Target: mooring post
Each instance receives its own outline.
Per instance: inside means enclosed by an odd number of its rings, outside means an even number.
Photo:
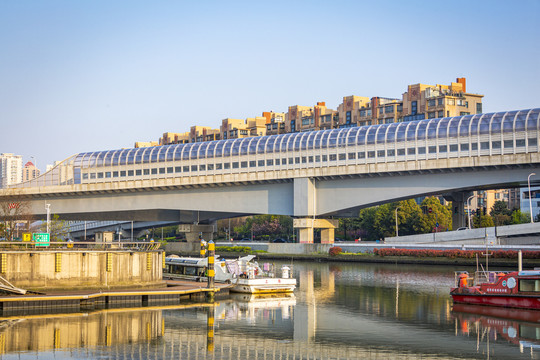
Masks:
[[[208,243],[208,268],[207,272],[208,286],[207,286],[210,290],[208,293],[209,298],[213,301],[214,293],[214,289],[215,267],[214,265],[215,261],[215,245],[214,243],[211,239]]]

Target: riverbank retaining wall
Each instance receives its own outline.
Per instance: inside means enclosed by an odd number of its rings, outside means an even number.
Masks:
[[[16,287],[33,290],[58,289],[102,289],[148,287],[162,284],[163,256],[163,251],[157,250],[148,252],[138,251],[5,251],[0,252],[0,275]]]

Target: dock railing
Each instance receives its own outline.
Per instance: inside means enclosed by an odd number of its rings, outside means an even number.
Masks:
[[[122,241],[112,242],[75,242],[71,241],[53,242],[49,242],[47,246],[43,243],[35,242],[24,242],[18,241],[14,242],[0,241],[0,251],[52,251],[56,250],[69,251],[86,251],[90,250],[95,251],[122,251],[141,252],[156,251],[160,249],[161,243],[159,242],[126,242]]]

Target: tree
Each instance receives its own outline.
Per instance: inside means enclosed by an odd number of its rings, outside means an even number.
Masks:
[[[68,233],[67,225],[65,220],[61,220],[58,214],[54,214],[49,222],[49,227],[50,241],[55,242],[60,241],[64,241]],[[43,222],[41,226],[41,232],[47,232],[47,222]]]
[[[491,216],[479,214],[480,215],[475,215],[473,218],[473,222],[474,228],[481,228],[492,227],[494,226],[494,222]]]
[[[431,229],[435,229],[438,222],[439,226],[436,230],[439,231],[445,231],[452,228],[452,215],[451,208],[446,206],[442,205],[440,201],[437,197],[426,197],[422,202],[421,206],[431,209],[431,213],[424,214],[424,218],[426,223],[427,229],[426,233],[431,231]]]
[[[429,232],[430,229],[422,213],[421,208],[413,199],[409,199],[398,203],[399,208],[397,212],[398,216],[399,230],[399,235],[410,235]]]
[[[511,216],[512,218],[512,224],[521,224],[530,222],[530,217],[529,213],[524,213],[520,211],[522,210],[517,209],[513,211]]]
[[[382,237],[382,233],[379,230],[375,224],[375,219],[377,212],[377,207],[373,207],[369,208],[363,209],[359,212],[359,218],[360,222],[359,226],[361,230],[361,237],[363,240],[372,241],[380,239]]]
[[[4,189],[5,200],[0,201],[0,222],[2,223],[2,227],[0,227],[0,238],[3,238],[8,241],[13,241],[15,236],[19,235],[19,225],[25,223],[27,229],[29,224],[33,217],[31,213],[29,202],[24,199],[17,191],[16,189]]]
[[[234,227],[234,231],[241,236],[251,237],[251,233],[255,236],[283,236],[285,237],[292,233],[293,227],[292,219],[288,216],[276,215],[257,215],[255,216],[247,217],[243,222]]]
[[[490,216],[492,217],[495,226],[508,225],[512,223],[512,211],[507,207],[507,203],[499,200],[495,202],[490,212]]]

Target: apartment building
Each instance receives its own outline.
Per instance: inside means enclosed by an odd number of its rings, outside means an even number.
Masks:
[[[163,134],[163,135],[159,140],[159,145],[181,144],[188,143],[189,143],[190,137],[190,133],[186,132],[182,133],[175,133],[167,132]]]
[[[286,115],[285,113],[278,113],[272,111],[268,112],[263,112],[262,115],[266,120],[266,135],[275,135],[282,134],[286,133],[285,125]]]
[[[275,135],[285,133],[393,123],[397,122],[482,113],[482,95],[466,92],[466,78],[457,78],[456,82],[452,82],[448,85],[434,85],[418,84],[408,85],[407,90],[400,99],[383,97],[367,97],[352,95],[343,97],[342,102],[335,111],[327,107],[325,102],[318,102],[313,106],[305,106],[297,105],[289,106],[287,113],[265,112],[259,117],[243,119],[235,119],[229,118],[223,119],[219,130],[200,126],[192,126],[190,133],[164,133],[158,145],[251,137],[252,136]]]
[[[219,140],[221,139],[221,134],[220,129],[212,129],[211,127],[197,126],[192,126],[190,129],[189,142],[193,143],[196,142],[201,142]]]
[[[403,94],[403,110],[404,114],[403,121],[419,120],[426,119],[458,116],[482,113],[482,101],[483,95],[468,93],[466,91],[466,78],[457,78],[456,82],[453,82],[449,85],[433,85],[417,84],[408,86],[408,91]]]
[[[25,165],[23,169],[22,180],[23,182],[31,180],[38,177],[40,175],[40,171],[33,163],[29,161]]]
[[[165,144],[161,144],[157,141],[137,141],[139,142],[135,142],[134,147],[137,148],[151,147],[154,146],[164,145]],[[161,139],[160,140],[161,142]]]
[[[22,182],[23,169],[22,162],[22,155],[15,155],[11,153],[2,153],[0,156],[0,187],[4,188],[10,185]]]

